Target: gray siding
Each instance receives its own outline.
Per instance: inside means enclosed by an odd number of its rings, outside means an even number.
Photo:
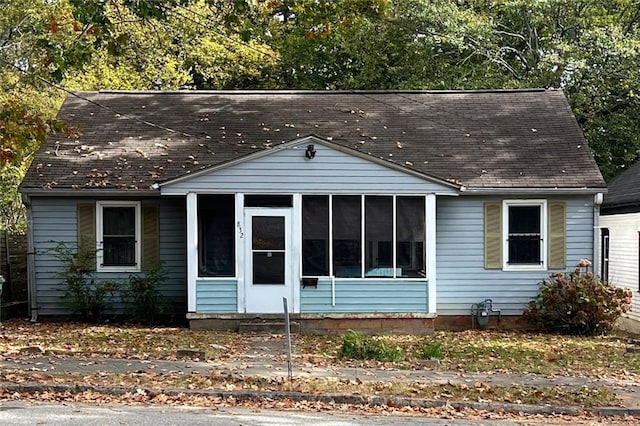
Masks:
[[[308,143],[302,143],[301,145],[273,151],[264,156],[168,185],[162,187],[162,194],[184,194],[188,192],[237,192],[260,193],[286,192],[313,193],[357,193],[414,194],[431,193],[454,194],[458,192],[449,187],[436,183],[318,144],[314,145],[317,152],[315,158],[311,160],[305,158],[304,153]]]
[[[196,281],[196,312],[201,313],[237,313],[237,280],[233,278],[227,279],[205,280],[201,279]]]
[[[424,313],[428,312],[427,281],[380,280],[376,279],[346,280],[335,279],[335,306],[332,307],[331,280],[327,278],[320,278],[317,288],[308,287],[300,290],[301,296],[301,313],[339,313],[356,312],[361,313],[384,312],[413,312]]]
[[[96,199],[40,197],[32,199],[32,206],[35,272],[38,311],[39,315],[64,315],[69,313],[63,304],[64,285],[57,273],[64,265],[56,259],[51,252],[58,242],[64,242],[70,247],[75,247],[77,237],[76,208],[78,203],[94,202]],[[168,276],[161,289],[163,294],[171,298],[178,312],[186,312],[186,268],[184,259],[186,247],[185,239],[186,227],[184,198],[168,198],[160,200],[160,257]],[[100,272],[93,275],[96,281],[111,280],[126,280],[130,273]]]
[[[600,217],[600,227],[609,229],[609,281],[616,286],[627,288],[633,292],[631,311],[624,316],[636,321],[640,321],[639,273],[639,245],[640,219],[640,213],[628,213],[626,214],[608,215]]]
[[[520,315],[526,304],[538,292],[538,283],[549,276],[550,271],[508,271],[484,269],[483,204],[488,201],[501,201],[503,198],[471,196],[465,196],[456,198],[439,197],[437,201],[437,315],[468,315],[472,304],[491,298],[495,308],[502,309],[502,314],[511,315]],[[593,259],[593,206],[591,196],[577,197],[547,197],[547,201],[565,201],[567,205],[567,269],[571,271],[581,258]],[[517,197],[505,197],[505,199],[513,199]]]

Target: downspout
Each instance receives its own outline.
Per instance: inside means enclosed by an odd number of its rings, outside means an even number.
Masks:
[[[599,217],[600,207],[603,201],[603,193],[598,193],[594,195],[593,210],[593,263],[592,261],[593,269],[593,274],[597,277],[599,274],[601,265],[600,264],[600,232]]]
[[[23,203],[26,207],[27,219],[27,277],[28,301],[29,311],[31,315],[31,322],[37,322],[38,310],[35,274],[35,252],[33,234],[33,225],[31,205],[31,198],[27,195],[23,195]]]

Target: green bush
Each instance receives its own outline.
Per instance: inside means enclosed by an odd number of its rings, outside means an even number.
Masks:
[[[101,322],[104,318],[105,313],[112,305],[113,296],[118,291],[119,283],[112,281],[96,282],[92,277],[95,261],[92,265],[91,259],[95,259],[95,250],[85,249],[82,245],[76,248],[70,247],[65,242],[60,242],[51,250],[53,254],[64,266],[56,273],[65,283],[63,300],[68,309],[74,313],[80,315],[82,319],[95,322]]]
[[[171,304],[168,301],[159,291],[159,287],[166,278],[166,274],[161,264],[159,264],[142,274],[130,275],[127,284],[122,287],[122,296],[125,303],[126,314],[134,321],[146,324],[153,324],[157,322],[162,318],[170,316],[173,313]]]
[[[353,330],[348,330],[345,334],[341,336],[342,341],[341,356],[345,358],[366,360],[391,361],[396,361],[401,360],[404,356],[402,349],[398,347],[391,347],[385,341],[379,337],[364,336],[360,333]]]
[[[419,351],[419,357],[423,359],[442,359],[443,355],[443,346],[441,342],[434,342],[428,339],[423,341]]]
[[[580,273],[578,268],[575,273],[565,274],[557,273],[551,274],[550,279],[541,282],[538,295],[531,300],[523,314],[524,319],[533,325],[548,331],[554,331],[574,335],[592,336],[606,333],[611,330],[616,320],[630,309],[632,293],[626,289],[619,288],[601,280],[590,272]]]

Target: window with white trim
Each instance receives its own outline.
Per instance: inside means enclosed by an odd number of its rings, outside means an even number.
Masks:
[[[135,272],[140,271],[141,247],[141,218],[139,202],[112,201],[97,201],[96,231],[98,247],[97,254],[98,271],[112,271]]]
[[[547,250],[546,246],[547,210],[545,200],[504,200],[503,205],[503,232],[505,269],[546,269],[546,258]]]
[[[424,196],[358,195],[304,195],[302,199],[302,274],[306,276],[321,276],[332,275],[343,278],[425,278],[426,236],[426,202]]]

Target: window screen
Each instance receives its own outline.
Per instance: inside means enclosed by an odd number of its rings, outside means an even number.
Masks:
[[[199,195],[198,200],[198,224],[199,230],[198,234],[199,242],[199,276],[235,276],[235,199],[233,195]]]
[[[393,277],[393,198],[389,196],[365,196],[365,203],[365,276],[370,277]]]
[[[508,229],[508,264],[540,264],[541,260],[541,206],[509,206]]]
[[[117,206],[112,207],[104,206],[102,212],[103,238],[103,258],[102,266],[136,266],[136,255],[135,251],[136,243],[136,207],[132,206],[123,207]]]
[[[302,201],[302,274],[305,276],[329,276],[329,196],[303,196]]]
[[[333,269],[335,277],[362,277],[361,227],[361,196],[333,196],[333,214],[332,218],[333,234]]]
[[[398,275],[404,277],[425,277],[425,271],[425,201],[424,197],[412,197],[398,196],[396,200],[396,236],[397,240],[396,257],[396,264]]]

